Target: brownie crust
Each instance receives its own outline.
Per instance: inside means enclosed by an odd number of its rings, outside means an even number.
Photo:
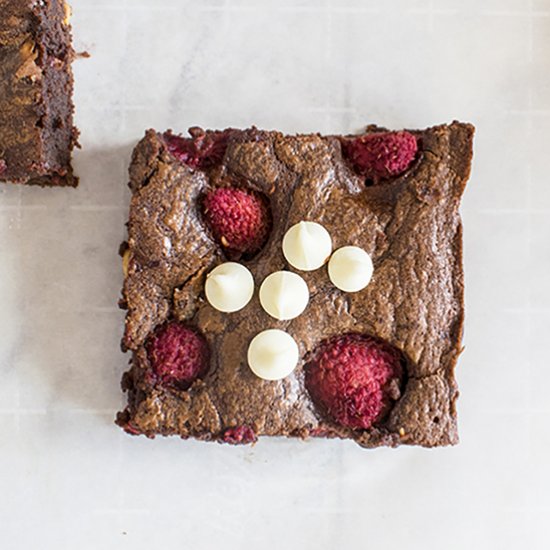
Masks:
[[[78,132],[73,125],[73,106],[72,102],[73,78],[71,67],[74,55],[71,43],[71,29],[69,24],[70,8],[63,0],[0,0],[0,181],[34,184],[46,186],[76,186],[78,182],[71,167],[71,151],[77,143]]]
[[[123,377],[123,389],[128,392],[128,407],[117,416],[117,422],[131,433],[153,436],[157,434],[223,441],[226,431],[244,426],[253,430],[254,435],[350,438],[365,447],[411,444],[433,447],[458,443],[456,407],[458,392],[453,373],[460,351],[464,317],[462,254],[462,228],[458,208],[470,171],[474,127],[468,124],[457,122],[413,132],[421,145],[421,155],[405,174],[378,185],[366,185],[343,156],[340,136],[301,135],[291,136],[254,129],[233,132],[221,164],[209,170],[191,169],[170,155],[161,135],[150,129],[134,151],[130,171],[131,200],[126,257],[127,269],[121,304],[127,310],[123,349],[132,351],[131,368]],[[310,288],[310,303],[302,316],[290,321],[276,321],[263,311],[256,292],[250,304],[238,313],[226,314],[215,310],[205,301],[203,289],[206,273],[227,258],[204,225],[199,198],[210,189],[229,179],[243,182],[269,198],[274,224],[268,242],[258,255],[244,263],[253,274],[257,286],[271,272],[290,268],[281,251],[281,241],[287,229],[301,220],[317,221],[327,228],[333,239],[334,249],[351,243],[367,250],[376,266],[370,285],[359,293],[342,293],[330,283],[326,269],[301,273]],[[351,332],[362,333],[381,338],[400,350],[406,358],[407,379],[402,395],[384,420],[366,431],[341,427],[320,412],[310,398],[304,384],[304,364],[322,339]],[[185,391],[154,386],[145,375],[150,366],[145,344],[153,330],[172,318],[200,328],[211,348],[211,366],[208,374]],[[248,344],[259,331],[278,327],[293,335],[300,349],[300,363],[293,373],[281,381],[265,381],[254,376],[246,361]],[[381,131],[371,125],[366,132]]]

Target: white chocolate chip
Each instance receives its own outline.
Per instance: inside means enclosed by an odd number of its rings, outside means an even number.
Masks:
[[[365,288],[370,282],[373,272],[373,263],[368,253],[359,247],[353,246],[345,246],[335,251],[329,261],[328,268],[329,278],[336,287],[345,292],[356,292]]]
[[[290,320],[300,315],[305,309],[309,300],[309,291],[306,283],[303,278],[294,273],[286,271],[279,271],[271,274],[264,280],[260,288],[259,295],[260,302],[265,311],[273,317],[279,320]]]
[[[218,266],[207,275],[205,286],[205,292],[208,302],[217,310],[228,313],[237,311],[245,307],[252,298],[254,290],[254,282],[253,277],[249,270],[243,265],[233,262],[227,262]]]
[[[323,226],[315,222],[302,221],[291,227],[286,233],[283,239],[283,254],[287,260],[294,268],[305,271],[310,271],[315,270],[323,266],[330,256],[332,249],[332,241],[329,233]]]
[[[268,329],[256,335],[251,342],[248,351],[248,364],[256,376],[265,380],[279,380],[284,378],[292,372],[298,363],[299,355],[298,347],[293,337],[281,330],[277,329]]]

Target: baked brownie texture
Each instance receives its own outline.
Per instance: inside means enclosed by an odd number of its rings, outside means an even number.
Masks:
[[[149,130],[134,151],[130,171],[131,200],[127,241],[123,248],[126,276],[120,305],[127,310],[122,348],[132,353],[130,370],[123,376],[123,389],[128,392],[128,407],[117,416],[117,423],[131,434],[172,435],[232,443],[251,443],[259,436],[334,437],[351,439],[365,447],[413,444],[431,447],[458,443],[454,368],[460,353],[464,317],[463,300],[462,237],[459,204],[470,172],[474,127],[468,124],[456,122],[419,131],[407,131],[406,150],[397,148],[395,134],[370,125],[359,138],[367,143],[367,154],[357,155],[358,136],[284,135],[278,132],[253,129],[213,132],[192,128],[188,139]],[[344,293],[331,284],[326,268],[300,273],[310,287],[310,302],[304,313],[291,321],[275,321],[260,307],[257,290],[264,277],[277,270],[293,270],[283,256],[281,244],[286,230],[301,220],[318,221],[332,234],[333,249],[351,244],[364,248],[374,260],[374,275],[368,287],[357,293]],[[221,188],[238,188],[266,200],[271,216],[269,236],[257,254],[237,257],[253,274],[257,288],[252,300],[243,310],[229,314],[217,311],[204,300],[205,275],[231,255],[209,224],[203,201]],[[194,331],[209,347],[208,369],[196,364],[197,377],[183,386],[163,383],[155,373],[151,352],[176,326]],[[255,376],[247,364],[247,349],[252,338],[263,329],[282,328],[297,340],[301,359],[293,373],[281,381],[266,381]],[[170,339],[172,348],[162,350],[171,358],[178,356],[179,343]],[[350,359],[339,361],[336,351],[351,346]],[[172,373],[186,369],[188,357],[173,365]],[[369,157],[375,160],[372,170],[356,164]],[[352,385],[363,376],[360,389]],[[377,155],[374,141],[382,143]]]
[[[74,55],[71,43],[71,29],[69,24],[70,8],[63,0],[0,0],[0,181],[5,181],[53,186],[76,186],[78,182],[71,169],[71,151],[77,143],[77,132],[73,125],[73,106],[72,102],[73,82],[71,67]]]

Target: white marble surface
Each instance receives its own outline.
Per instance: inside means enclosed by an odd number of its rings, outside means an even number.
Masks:
[[[76,154],[76,167],[82,179],[78,190],[46,190],[4,186],[0,189],[0,547],[4,550],[142,549],[285,548],[484,549],[548,548],[547,520],[550,514],[550,367],[547,348],[550,319],[550,185],[548,179],[550,120],[550,2],[546,0],[269,0],[73,0],[77,49],[90,51],[92,58],[75,63],[77,122],[82,131],[82,150]],[[146,127],[183,129],[196,124],[213,127],[255,125],[291,131],[350,132],[372,121],[392,127],[423,127],[457,118],[477,124],[475,165],[464,203],[467,291],[466,349],[459,364],[461,445],[433,451],[413,448],[367,452],[348,442],[270,440],[249,448],[128,437],[113,425],[113,415],[123,402],[118,381],[127,361],[119,351],[123,315],[115,308],[122,277],[116,248],[123,237],[127,206],[126,171],[131,148]]]

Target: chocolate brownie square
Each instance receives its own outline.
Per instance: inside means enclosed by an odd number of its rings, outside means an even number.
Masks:
[[[131,434],[172,435],[231,443],[251,443],[261,436],[350,438],[365,448],[409,444],[431,447],[458,443],[454,368],[460,353],[464,317],[461,220],[458,207],[470,172],[474,126],[455,122],[423,130],[391,132],[371,125],[359,136],[288,135],[259,129],[210,131],[192,128],[188,138],[149,130],[134,151],[130,171],[131,199],[127,240],[122,249],[125,279],[120,305],[127,310],[122,348],[131,352],[130,370],[123,376],[123,388],[128,394],[128,406],[117,417],[117,423]]]
[[[72,102],[73,80],[71,65],[74,55],[71,43],[71,31],[69,23],[70,9],[63,0],[0,0],[0,181],[5,181],[53,186],[76,186],[78,182],[71,169],[71,152],[77,141],[77,132],[73,125],[73,106]]]

